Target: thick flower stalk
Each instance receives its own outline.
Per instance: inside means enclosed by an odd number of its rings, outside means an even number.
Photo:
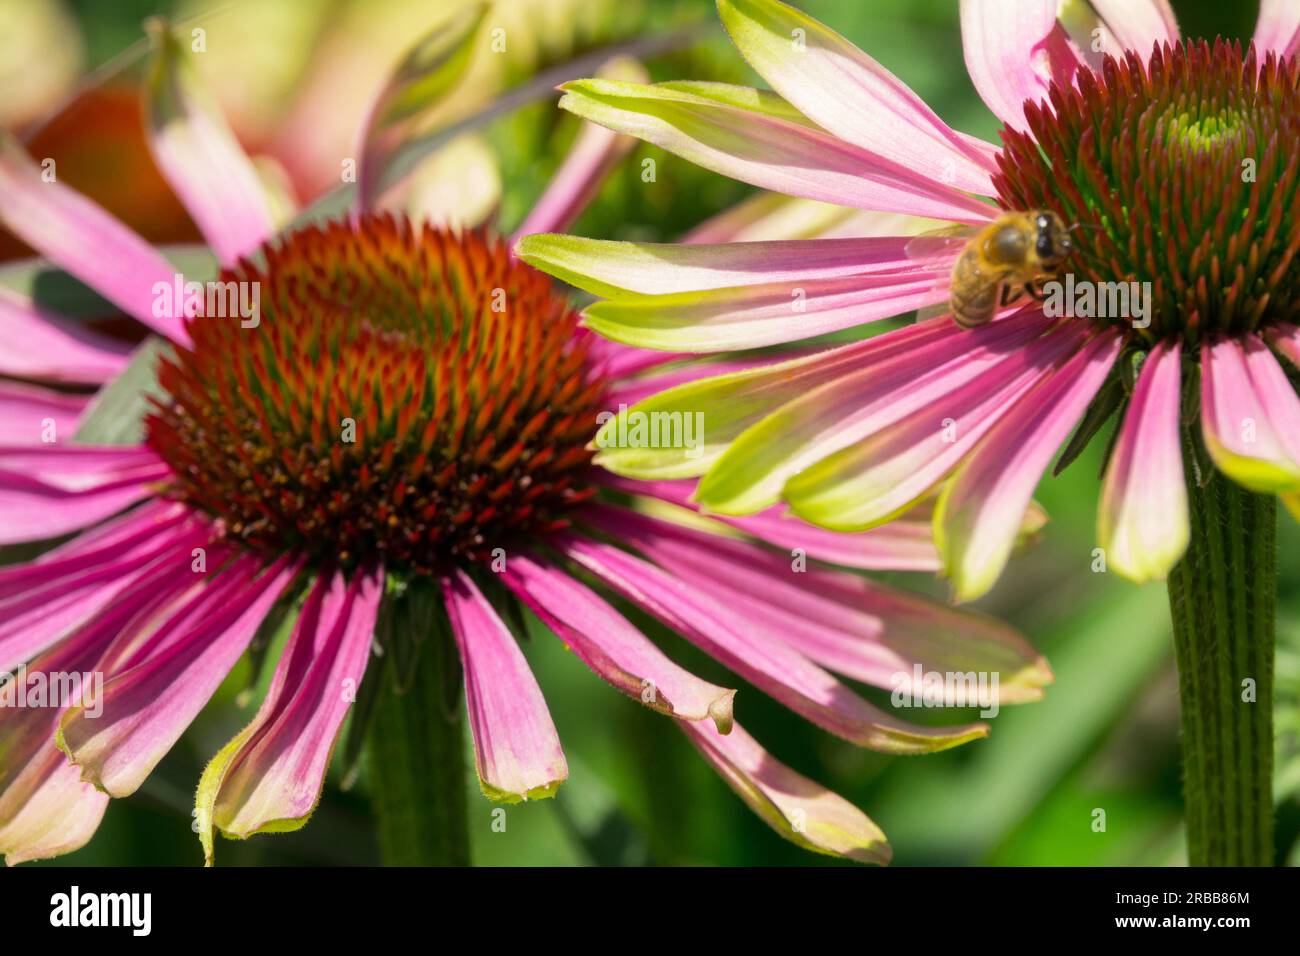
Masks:
[[[784,836],[809,849],[875,863],[889,859],[884,835],[860,810],[771,757],[735,720],[734,689],[697,678],[670,659],[615,606],[621,600],[657,619],[799,715],[852,744],[901,755],[937,751],[986,735],[987,725],[916,726],[874,706],[835,675],[898,690],[898,674],[978,670],[1000,675],[1000,704],[1036,699],[1052,675],[1040,655],[1009,627],[872,583],[844,568],[936,569],[938,558],[916,521],[858,535],[816,530],[777,512],[715,521],[695,514],[689,484],[628,481],[592,463],[599,422],[648,393],[715,368],[594,337],[553,285],[484,229],[451,228],[380,211],[380,187],[339,218],[278,230],[249,161],[184,70],[179,52],[159,27],[148,113],[155,157],[217,256],[216,285],[237,298],[173,297],[175,267],[117,220],[41,171],[13,141],[0,142],[0,220],[50,261],[159,334],[101,396],[83,429],[133,406],[115,404],[136,380],[147,407],[125,444],[31,443],[0,447],[0,545],[71,537],[33,561],[0,569],[0,671],[100,673],[100,697],[0,712],[0,848],[10,863],[67,853],[91,839],[109,799],[134,793],[246,652],[271,629],[287,636],[262,702],[249,724],[211,760],[198,786],[195,823],[210,862],[217,832],[236,838],[302,827],[317,804],[345,719],[372,715],[372,774],[386,849],[397,862],[463,862],[465,849],[460,768],[461,686],[483,794],[507,803],[552,795],[569,768],[545,699],[516,638],[525,608],[614,689],[672,720],[747,804]],[[627,139],[590,128],[527,222],[530,229],[567,227]],[[62,345],[40,358],[49,372],[126,359],[28,295],[8,298],[16,321]],[[410,117],[388,108],[427,79],[406,62],[382,91],[360,143],[391,148],[385,121]],[[453,52],[445,37],[432,37],[419,50]]]
[[[965,330],[946,315],[775,365],[683,385],[646,400],[628,414],[699,410],[710,424],[702,459],[616,447],[596,461],[627,477],[701,478],[694,500],[715,513],[742,516],[785,502],[795,514],[831,529],[858,532],[886,525],[937,494],[932,529],[956,598],[969,601],[989,591],[1008,562],[1034,487],[1064,444],[1058,470],[1112,424],[1098,517],[1098,540],[1106,567],[1138,582],[1169,577],[1183,677],[1189,811],[1193,862],[1267,862],[1271,683],[1274,497],[1294,506],[1300,489],[1300,404],[1295,385],[1300,357],[1300,219],[1297,215],[1300,7],[1267,1],[1252,45],[1182,41],[1164,0],[1064,5],[963,0],[962,29],[970,78],[1005,126],[1000,149],[952,130],[897,78],[832,30],[777,0],[719,0],[719,12],[738,49],[776,92],[677,82],[652,86],[585,81],[566,86],[565,108],[737,179],[809,199],[983,227],[1014,211],[1043,211],[1070,226],[1069,253],[987,323]],[[895,237],[661,247],[540,235],[519,244],[524,259],[601,297],[585,314],[587,325],[620,342],[652,348],[709,352],[788,343],[947,303],[964,239],[937,256],[916,252],[926,241]],[[1241,793],[1212,797],[1209,766],[1242,775]],[[993,271],[1015,293],[1027,281]],[[1193,643],[1193,620],[1213,633]],[[1227,764],[1232,747],[1256,756]]]

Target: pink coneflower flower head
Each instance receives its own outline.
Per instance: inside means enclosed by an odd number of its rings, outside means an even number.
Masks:
[[[1118,421],[1105,472],[1098,531],[1110,568],[1138,581],[1165,577],[1188,546],[1187,470],[1204,483],[1216,469],[1251,490],[1294,496],[1300,488],[1300,404],[1291,379],[1300,351],[1300,220],[1296,216],[1300,6],[1266,2],[1253,44],[1182,42],[1164,0],[1072,5],[1062,21],[1056,0],[961,3],[967,67],[986,103],[1005,123],[1001,150],[953,130],[897,78],[828,27],[776,0],[718,0],[723,23],[746,58],[776,92],[687,83],[640,86],[587,81],[569,85],[562,106],[610,128],[630,132],[711,169],[766,188],[861,208],[926,216],[970,227],[936,259],[916,254],[927,240],[898,237],[664,247],[605,244],[567,237],[531,237],[520,244],[523,258],[603,297],[585,312],[587,325],[621,342],[653,348],[709,351],[773,345],[977,296],[988,296],[990,320],[966,330],[947,315],[782,364],[682,386],[633,408],[633,414],[694,408],[714,424],[703,462],[611,450],[596,460],[631,476],[703,476],[695,499],[714,513],[745,514],[785,501],[796,514],[828,528],[854,532],[883,525],[937,492],[933,529],[957,598],[971,599],[989,590],[1005,565],[1034,487],[1066,439],[1065,465],[1110,422]],[[994,244],[1004,213],[1028,223]],[[983,269],[953,268],[971,248]],[[743,415],[713,415],[715,404],[746,409]],[[1020,300],[999,308],[1000,293],[1020,293]]]
[[[272,233],[242,188],[255,180],[225,174],[247,162],[184,109],[167,124],[167,144],[187,161],[161,163],[223,260],[221,289],[258,289],[257,315],[231,314],[204,301],[189,314],[157,309],[158,253],[68,188],[44,180],[16,146],[0,154],[5,219],[62,266],[170,339],[145,366],[148,411],[133,444],[0,447],[0,544],[74,536],[30,562],[0,570],[0,672],[101,674],[102,695],[0,711],[0,846],[10,863],[68,852],[90,839],[110,798],[133,794],[249,648],[268,628],[288,634],[262,703],[249,724],[211,761],[200,782],[194,817],[209,861],[216,831],[238,838],[301,827],[315,808],[345,718],[366,686],[404,680],[398,647],[384,637],[397,614],[422,635],[443,633],[458,652],[480,783],[487,797],[511,802],[553,795],[569,771],[547,704],[515,635],[525,607],[616,690],[673,719],[736,792],[781,834],[812,850],[881,863],[889,857],[883,834],[860,810],[771,757],[734,719],[733,689],[698,678],[672,661],[629,620],[620,603],[656,618],[793,711],[850,743],[900,755],[935,751],[985,735],[987,725],[915,726],[873,705],[832,673],[902,691],[914,670],[998,672],[1001,704],[1037,698],[1051,671],[1016,632],[978,615],[955,612],[831,566],[932,568],[938,556],[908,527],[863,535],[830,534],[773,513],[722,523],[692,515],[679,482],[632,483],[593,465],[591,443],[604,414],[661,381],[701,374],[660,354],[612,345],[579,328],[577,315],[549,281],[484,231],[449,229],[360,208],[341,220]],[[567,225],[619,143],[598,129],[586,136],[528,220],[540,229]],[[392,652],[372,663],[375,639]]]

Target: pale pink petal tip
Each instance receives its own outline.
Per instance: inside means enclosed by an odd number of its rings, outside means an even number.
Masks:
[[[465,691],[481,789],[491,799],[509,803],[552,796],[568,775],[567,764],[552,720],[539,686],[513,634],[467,574],[459,570],[443,581],[444,598],[464,669]]]
[[[887,864],[891,857],[891,850],[882,831],[861,811],[833,792],[800,775],[771,756],[738,724],[725,737],[706,725],[683,722],[679,725],[700,752],[744,802],[781,836],[809,850],[866,863]]]

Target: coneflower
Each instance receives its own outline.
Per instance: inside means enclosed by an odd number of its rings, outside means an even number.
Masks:
[[[165,336],[140,442],[116,447],[61,444],[0,448],[0,544],[74,536],[31,562],[0,570],[0,671],[102,673],[100,698],[0,710],[0,848],[11,863],[69,852],[91,839],[109,799],[135,792],[261,632],[287,627],[288,636],[258,714],[209,764],[199,784],[194,818],[210,862],[216,830],[235,838],[302,827],[315,807],[345,718],[360,697],[373,699],[371,771],[385,852],[394,861],[466,861],[459,694],[462,678],[481,788],[493,800],[516,801],[552,795],[569,773],[550,713],[516,637],[526,607],[611,686],[673,719],[734,790],[781,834],[812,850],[881,863],[890,853],[881,831],[854,806],[773,759],[733,718],[733,689],[702,680],[676,665],[617,608],[621,601],[656,618],[793,711],[848,742],[892,753],[927,753],[985,735],[987,726],[917,727],[873,706],[830,671],[893,690],[914,669],[998,672],[1001,704],[1037,698],[1051,671],[1016,632],[978,615],[952,611],[830,566],[918,568],[937,560],[911,528],[850,535],[822,532],[775,513],[721,524],[691,514],[680,484],[629,482],[593,465],[591,444],[603,415],[659,382],[704,373],[661,354],[612,345],[586,332],[559,291],[485,231],[444,229],[361,208],[336,221],[274,233],[257,209],[246,160],[227,138],[213,140],[210,113],[181,111],[168,117],[166,139],[186,160],[161,163],[224,264],[217,282],[259,290],[255,316],[159,307],[172,268],[127,228],[40,171],[12,142],[0,154],[0,218],[33,247]],[[619,144],[603,131],[605,150],[587,140],[528,221],[540,229],[566,226]],[[53,317],[29,308],[32,328]]]
[[[1113,421],[1097,530],[1107,567],[1137,581],[1168,578],[1182,680],[1191,860],[1196,863],[1263,863],[1271,860],[1270,729],[1275,499],[1300,495],[1300,403],[1294,386],[1300,353],[1300,219],[1294,209],[1298,178],[1300,5],[1266,1],[1252,45],[1181,41],[1165,0],[1073,4],[1059,21],[1057,2],[962,2],[962,31],[971,80],[1005,126],[1000,150],[949,128],[910,89],[840,35],[777,0],[718,0],[722,19],[741,52],[777,93],[683,82],[652,86],[583,81],[569,85],[562,106],[752,184],[813,199],[982,226],[1006,211],[1034,211],[1071,227],[1072,253],[1031,292],[1047,301],[1010,304],[988,323],[966,331],[945,316],[789,362],[684,385],[642,402],[630,414],[698,409],[711,424],[702,461],[609,448],[596,461],[626,476],[702,476],[695,500],[712,511],[738,516],[785,501],[796,514],[832,529],[878,528],[935,493],[934,535],[959,600],[985,594],[1005,567],[1035,485],[1071,432],[1060,468]],[[626,344],[706,352],[785,343],[948,302],[955,251],[939,262],[915,254],[921,240],[902,237],[672,248],[531,236],[519,245],[524,259],[603,297],[586,311],[587,325]]]

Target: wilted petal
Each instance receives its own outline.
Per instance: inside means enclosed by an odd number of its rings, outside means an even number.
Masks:
[[[9,133],[0,131],[0,223],[54,264],[67,271],[127,313],[176,343],[188,344],[181,313],[160,307],[154,285],[174,286],[176,270],[143,239],[94,202],[56,181],[45,181],[43,173]]]
[[[892,852],[881,830],[853,805],[774,759],[738,724],[725,737],[706,725],[682,722],[678,724],[701,753],[748,806],[783,837],[809,850],[868,863],[887,864]]]
[[[304,826],[317,806],[334,744],[364,674],[373,640],[383,582],[382,572],[357,571],[348,585],[340,571],[320,575],[309,593],[282,654],[265,697],[254,720],[212,759],[199,782],[195,813],[207,861],[213,862],[212,827],[240,840],[261,832],[287,832]]]
[[[466,697],[480,783],[484,794],[494,800],[509,802],[550,797],[568,776],[567,763],[542,693],[512,633],[466,574],[459,570],[442,582],[447,609],[463,665]]]
[[[1023,396],[982,440],[940,495],[934,518],[935,538],[958,600],[971,600],[986,593],[998,579],[1012,552],[1034,490],[1055,453],[1074,428],[1108,376],[1122,343],[1116,333],[1102,332],[1032,390]]]
[[[969,192],[991,196],[990,162],[940,119],[918,95],[851,42],[800,11],[776,0],[719,0],[719,15],[737,47],[758,73],[801,112],[835,135],[935,180]]]
[[[1179,342],[1160,344],[1149,353],[1126,411],[1105,478],[1098,515],[1098,539],[1110,567],[1136,582],[1165,578],[1186,550],[1190,534],[1180,418],[1182,405]]]
[[[155,48],[145,92],[146,135],[156,164],[222,263],[229,265],[257,248],[275,229],[272,209],[259,174],[221,115],[220,109],[200,83],[184,49],[169,26],[156,18],[145,23]]]

